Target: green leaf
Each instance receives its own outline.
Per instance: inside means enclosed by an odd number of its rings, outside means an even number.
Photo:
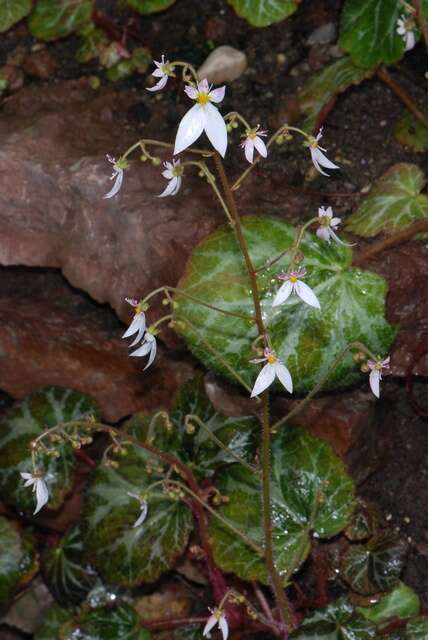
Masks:
[[[30,444],[33,440],[42,434],[45,430],[58,424],[81,419],[98,413],[96,405],[90,397],[75,391],[58,387],[50,387],[27,397],[9,410],[0,421],[0,490],[6,503],[20,510],[27,512],[34,511],[36,500],[31,488],[25,487],[19,472],[31,472],[32,464]],[[56,458],[45,455],[36,455],[37,466],[43,473],[49,492],[48,508],[57,509],[63,502],[66,495],[72,488],[75,464],[74,451],[69,443],[55,445],[60,455]]]
[[[257,275],[263,310],[273,347],[292,373],[295,390],[299,393],[309,392],[322,377],[329,376],[324,388],[331,389],[353,383],[360,379],[361,373],[351,355],[346,355],[332,371],[333,362],[351,341],[362,341],[376,354],[386,354],[396,332],[384,319],[387,286],[385,280],[372,273],[351,267],[352,253],[350,248],[333,244],[329,245],[311,234],[306,234],[300,247],[305,257],[303,264],[307,269],[307,282],[315,291],[321,304],[321,312],[312,308],[293,295],[283,306],[272,308],[273,293],[280,287],[275,275],[289,266],[288,257],[283,257],[272,267],[262,271]],[[236,383],[230,367],[234,368],[251,389],[260,368],[250,362],[254,359],[253,341],[258,337],[255,325],[251,321],[225,315],[176,295],[177,330],[183,335],[190,349],[206,366]],[[180,284],[181,288],[204,302],[232,312],[252,316],[253,310],[249,279],[233,231],[228,227],[222,227],[199,244],[193,251]],[[295,228],[281,220],[267,217],[243,217],[242,225],[254,266],[258,270],[294,243]]]
[[[356,614],[351,604],[346,599],[342,598],[323,608],[316,610],[314,614],[304,620],[301,626],[294,632],[290,636],[290,640],[370,640],[376,637],[376,628],[371,622]]]
[[[264,27],[283,20],[295,12],[298,6],[299,0],[227,0],[231,4],[238,15],[246,20],[252,25],[258,27]]]
[[[44,621],[35,633],[34,640],[59,640],[60,638],[59,634],[61,627],[73,617],[74,613],[72,609],[63,608],[57,604],[50,607],[46,614],[44,614]]]
[[[116,607],[102,607],[82,612],[73,622],[67,623],[61,628],[61,640],[74,640],[78,639],[87,640],[150,640],[151,636],[149,631],[141,628],[139,618],[136,612],[130,605],[123,604]]]
[[[42,569],[43,577],[51,592],[59,603],[65,605],[72,603],[77,604],[83,600],[88,592],[94,587],[97,577],[95,572],[84,558],[84,547],[82,535],[78,525],[74,525],[65,534],[57,546],[47,548],[42,557]]]
[[[104,31],[98,28],[91,22],[88,22],[79,32],[80,44],[75,56],[77,61],[81,63],[86,63],[95,58],[99,57],[105,49],[109,43],[108,39]]]
[[[378,509],[372,504],[368,503],[357,497],[357,506],[353,513],[349,523],[344,533],[347,538],[352,541],[361,541],[371,537],[378,531],[380,519]]]
[[[8,30],[16,23],[30,13],[32,4],[32,0],[2,0],[0,3],[0,34]]]
[[[85,511],[87,525],[86,548],[91,562],[97,569],[106,582],[127,586],[133,586],[141,583],[154,581],[165,571],[172,567],[178,556],[182,554],[187,544],[193,523],[191,511],[179,498],[166,495],[160,482],[165,477],[163,472],[147,473],[147,455],[134,445],[127,447],[127,454],[121,457],[117,468],[101,464],[96,470],[87,491],[87,500]],[[143,524],[135,528],[133,526],[140,513],[140,503],[136,498],[129,496],[127,492],[146,497],[148,509],[146,518]],[[157,460],[150,458],[154,466],[159,464]]]
[[[391,233],[404,228],[417,221],[428,217],[428,196],[420,193],[425,184],[425,178],[421,169],[416,165],[404,163],[400,163],[391,167],[372,187],[369,193],[359,206],[356,212],[348,218],[347,229],[363,237],[372,237],[381,232]]]
[[[324,68],[321,72],[311,78],[299,93],[298,98],[301,110],[305,116],[302,126],[302,128],[311,134],[316,126],[318,118],[323,108],[336,96],[344,92],[351,86],[360,84],[364,80],[371,77],[375,70],[358,68],[352,61],[350,57],[345,57]]]
[[[165,10],[174,4],[176,0],[127,0],[127,4],[139,12],[144,15]]]
[[[35,5],[29,17],[28,22],[29,29],[32,35],[40,39],[49,41],[65,37],[81,29],[90,19],[92,11],[92,0],[38,0]]]
[[[403,12],[403,8],[397,0],[346,0],[342,14],[339,44],[342,49],[351,55],[352,60],[356,65],[367,68],[372,68],[382,63],[391,64],[400,60],[404,53],[405,47],[403,39],[396,32],[398,18]]]
[[[272,448],[272,493],[274,530],[273,534],[275,563],[284,580],[304,561],[310,549],[311,537],[329,538],[340,532],[348,522],[354,506],[354,493],[353,482],[347,474],[343,464],[328,445],[297,428],[284,428],[274,440]],[[219,509],[219,513],[260,547],[263,543],[261,504],[261,488],[258,476],[235,464],[220,472],[216,481],[217,489],[230,500]],[[225,571],[236,573],[241,579],[268,582],[265,564],[253,549],[229,530],[214,516],[210,523],[209,531],[216,563]]]
[[[398,582],[403,566],[407,547],[403,541],[386,534],[382,534],[372,539],[365,545],[352,545],[342,558],[340,575],[355,592],[366,595],[388,590]]]
[[[378,625],[387,622],[393,618],[404,619],[419,615],[420,609],[420,598],[410,587],[400,582],[391,592],[383,596],[377,603],[367,607],[357,607],[357,611],[367,619]]]
[[[397,122],[394,128],[394,133],[395,137],[399,143],[406,147],[410,147],[413,151],[420,152],[428,151],[428,128],[426,127],[417,120],[412,113],[406,110],[402,116]],[[428,112],[425,112],[427,116],[428,118]]]
[[[28,533],[22,534],[17,523],[0,516],[0,605],[7,604],[19,587],[28,582],[37,570],[38,566],[37,559],[32,539]]]

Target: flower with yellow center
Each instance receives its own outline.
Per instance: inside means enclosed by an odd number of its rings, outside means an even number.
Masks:
[[[154,61],[156,68],[152,75],[156,78],[160,78],[158,82],[152,87],[147,87],[146,89],[151,92],[158,91],[164,88],[167,83],[169,77],[174,76],[174,66],[169,63],[169,61],[165,61],[165,57],[163,54],[160,62]]]
[[[254,155],[254,150],[256,149],[262,157],[267,158],[267,148],[264,142],[260,136],[266,136],[268,132],[264,131],[259,131],[260,124],[255,128],[246,130],[245,139],[241,144],[241,146],[244,150],[245,156],[248,162],[253,163]]]
[[[284,273],[278,275],[278,279],[284,281],[284,283],[277,292],[273,302],[271,306],[278,306],[284,303],[292,293],[296,293],[305,303],[315,308],[320,309],[320,304],[313,290],[300,280],[306,276],[306,272],[303,268],[298,270]]]
[[[164,163],[165,169],[161,175],[169,181],[166,187],[162,193],[157,197],[162,197],[173,196],[177,194],[181,186],[182,176],[184,169],[181,165],[180,160],[173,160],[173,163],[167,161]]]
[[[312,161],[316,169],[322,174],[329,177],[329,174],[324,172],[322,168],[333,169],[339,169],[339,167],[329,160],[323,152],[327,150],[319,145],[319,141],[322,136],[322,127],[316,137],[311,137],[308,142],[304,144],[309,147],[310,152]]]
[[[218,624],[219,627],[222,633],[223,640],[227,640],[229,632],[229,628],[225,614],[223,610],[218,608],[219,609],[210,609],[211,615],[208,619],[203,632],[203,637],[210,637],[210,633],[213,628]]]
[[[187,85],[184,90],[188,97],[197,102],[184,116],[180,122],[177,133],[174,150],[174,155],[178,154],[194,143],[204,131],[213,146],[223,158],[227,148],[227,130],[226,125],[219,111],[212,103],[218,103],[223,100],[225,92],[225,86],[212,90],[205,78],[195,87]]]
[[[256,380],[250,397],[254,397],[259,395],[269,387],[277,377],[284,387],[292,394],[293,386],[291,375],[286,366],[282,363],[271,349],[265,348],[263,358],[253,360],[252,363],[265,363]]]
[[[389,370],[390,357],[389,356],[382,360],[380,357],[377,361],[369,360],[367,362],[367,366],[370,371],[369,380],[370,387],[374,395],[378,398],[380,397],[380,381],[382,378],[382,370],[384,369]]]

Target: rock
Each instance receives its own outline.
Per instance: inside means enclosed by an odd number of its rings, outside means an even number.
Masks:
[[[317,45],[324,45],[332,43],[335,39],[336,35],[336,26],[333,22],[329,22],[320,26],[313,31],[310,35],[307,40],[307,44],[310,46]]]
[[[226,82],[232,82],[240,77],[244,73],[247,68],[247,58],[245,53],[227,45],[222,45],[214,50],[206,59],[197,72],[200,79],[206,78],[210,83],[219,84]]]
[[[55,75],[57,68],[57,61],[51,51],[46,48],[42,48],[37,50],[33,50],[26,54],[23,64],[23,68],[26,73],[31,76],[43,80],[47,80],[51,78]]]
[[[24,81],[24,76],[22,71],[18,68],[11,65],[7,64],[0,67],[0,79],[7,81],[7,89],[11,92],[15,92],[19,90],[23,87]]]
[[[139,410],[148,410],[170,406],[178,387],[194,374],[191,359],[180,359],[177,354],[172,359],[161,345],[159,356],[151,368],[143,373],[142,359],[129,358],[126,341],[121,339],[124,329],[110,309],[95,304],[85,295],[69,287],[59,273],[17,269],[1,269],[0,274],[0,387],[19,399],[44,386],[57,385],[77,389],[94,397],[100,406],[104,419],[113,422]]]

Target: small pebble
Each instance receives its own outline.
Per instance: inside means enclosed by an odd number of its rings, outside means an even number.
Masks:
[[[207,58],[197,72],[200,79],[206,78],[210,83],[219,84],[226,82],[232,82],[240,77],[248,67],[246,53],[227,45],[222,45],[214,50]]]

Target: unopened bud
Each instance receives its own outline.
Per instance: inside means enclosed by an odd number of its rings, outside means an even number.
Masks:
[[[158,157],[153,157],[151,160],[153,166],[160,166],[161,164],[161,159]]]
[[[278,136],[277,137],[275,141],[277,145],[281,145],[283,144],[285,140],[283,135],[282,134]]]

